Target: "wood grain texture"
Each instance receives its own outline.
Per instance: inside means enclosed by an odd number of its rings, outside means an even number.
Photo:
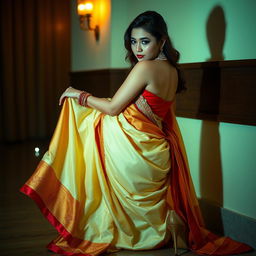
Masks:
[[[205,120],[251,125],[256,125],[256,60],[237,60],[233,61],[222,61],[184,64],[180,64],[186,79],[187,91],[177,95],[177,107],[176,112],[177,116]],[[102,70],[75,72],[71,72],[70,76],[72,83],[80,89],[87,90],[93,94],[100,97],[111,97],[123,82],[128,73],[128,69],[106,69]]]
[[[183,117],[194,118],[206,120],[252,125],[256,125],[256,103],[255,99],[256,91],[256,60],[246,60],[242,61],[227,61],[211,62],[187,64],[182,65],[187,83],[188,91],[177,96],[177,115]]]

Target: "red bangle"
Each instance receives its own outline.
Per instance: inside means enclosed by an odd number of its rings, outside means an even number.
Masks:
[[[79,96],[78,103],[82,106],[87,106],[87,99],[90,95],[91,97],[91,94],[86,92],[82,91]]]

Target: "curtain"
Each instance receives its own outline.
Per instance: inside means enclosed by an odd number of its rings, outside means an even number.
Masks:
[[[0,2],[1,22],[1,60],[2,64],[0,97],[0,138],[1,142],[10,142],[21,141],[34,138],[46,138],[51,135],[55,126],[59,112],[58,99],[63,90],[67,87],[69,77],[70,65],[70,1],[54,0],[4,0]]]

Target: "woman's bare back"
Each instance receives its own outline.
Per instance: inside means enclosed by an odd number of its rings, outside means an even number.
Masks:
[[[171,65],[168,61],[158,60],[152,60],[154,61],[149,61],[148,66],[150,70],[149,74],[148,83],[145,89],[155,94],[165,100],[170,101],[174,99],[176,93],[178,81],[178,76],[176,68]]]

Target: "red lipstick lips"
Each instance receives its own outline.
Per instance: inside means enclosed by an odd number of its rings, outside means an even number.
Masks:
[[[144,55],[136,55],[138,59],[140,59],[144,57]]]

